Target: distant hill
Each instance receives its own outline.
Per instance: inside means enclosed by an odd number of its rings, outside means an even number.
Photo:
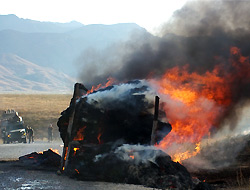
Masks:
[[[50,67],[70,75],[75,76],[76,74],[76,67],[74,64],[75,60],[88,48],[102,49],[114,43],[128,40],[135,30],[144,33],[147,31],[134,23],[129,23],[109,25],[102,25],[98,24],[94,25],[82,25],[78,23],[64,24],[41,22],[18,18],[14,15],[2,15],[0,18],[0,54],[14,54],[39,65],[45,67]],[[67,31],[63,32],[54,32],[59,31],[63,28],[67,28]]]
[[[0,30],[7,30],[5,29],[20,31],[20,32],[35,33],[63,33],[83,26],[84,25],[78,22],[74,21],[73,21],[69,23],[63,23],[47,22],[43,22],[27,19],[20,18],[13,14],[9,14],[11,15],[0,15]]]
[[[20,18],[15,15],[0,15],[0,92],[13,91],[45,91],[49,92],[54,91],[66,91],[73,86],[71,78],[75,78],[80,71],[77,70],[76,61],[83,55],[85,51],[94,49],[100,51],[115,44],[129,40],[134,33],[139,34],[144,34],[148,32],[136,24],[132,23],[128,23],[109,25],[94,24],[92,25],[84,25],[75,21],[68,23],[63,23],[43,22]],[[80,63],[84,66],[84,63]]]
[[[57,71],[50,68],[42,67],[28,61],[16,55],[12,54],[0,54],[0,92],[30,92],[65,93],[71,93],[72,91],[75,80],[63,73]]]

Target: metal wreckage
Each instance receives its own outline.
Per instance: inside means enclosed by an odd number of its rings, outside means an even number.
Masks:
[[[136,80],[130,82],[106,87],[90,93],[82,84],[76,83],[74,89],[74,93],[68,108],[62,112],[57,124],[64,144],[63,154],[61,160],[60,171],[68,176],[82,180],[101,181],[120,183],[140,184],[149,187],[164,188],[193,189],[197,185],[193,182],[190,174],[184,166],[177,162],[172,161],[170,156],[155,146],[154,145],[160,142],[172,129],[170,124],[166,122],[160,121],[160,119],[166,117],[160,110],[159,98],[145,81],[141,80]]]
[[[5,111],[4,111],[0,119],[0,123],[1,135],[3,142],[3,144],[8,144],[14,142],[25,143],[27,142],[26,137],[27,139],[27,127],[25,126],[21,116],[14,110],[7,110]]]

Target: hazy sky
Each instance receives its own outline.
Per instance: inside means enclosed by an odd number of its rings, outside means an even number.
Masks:
[[[75,20],[85,24],[109,24],[133,22],[151,31],[162,23],[168,20],[168,18],[172,15],[173,11],[180,8],[186,0],[0,0],[0,15],[15,14],[19,17],[42,21],[64,22],[68,22]]]

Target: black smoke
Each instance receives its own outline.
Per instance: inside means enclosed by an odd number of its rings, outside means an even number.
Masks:
[[[250,1],[222,1],[216,0],[214,1],[189,1],[179,10],[174,13],[170,20],[165,23],[161,29],[158,36],[154,36],[144,31],[142,31],[131,37],[130,41],[120,44],[116,44],[101,52],[90,50],[83,55],[78,61],[79,65],[82,65],[80,72],[80,79],[82,83],[90,86],[105,82],[108,77],[112,77],[121,82],[135,79],[156,78],[160,77],[169,69],[175,66],[181,66],[188,65],[189,72],[196,72],[203,74],[208,71],[212,71],[218,64],[223,70],[219,73],[222,77],[229,73],[236,72],[233,63],[239,61],[239,55],[230,55],[230,47],[239,47],[242,56],[250,56],[250,10]],[[232,126],[236,125],[237,121],[237,114],[234,113],[235,108],[239,103],[244,104],[245,100],[250,97],[250,86],[249,75],[246,73],[241,76],[240,73],[238,78],[229,82],[232,90],[232,103],[222,117],[218,119],[218,125],[226,122],[225,118],[231,118],[230,121],[235,121]]]

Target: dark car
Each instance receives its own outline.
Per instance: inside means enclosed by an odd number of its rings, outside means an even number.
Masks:
[[[21,123],[14,123],[16,124],[11,124],[7,125],[6,129],[6,133],[5,142],[8,143],[17,142],[22,143],[20,142],[25,143],[27,142],[26,137],[26,130],[25,126]]]

